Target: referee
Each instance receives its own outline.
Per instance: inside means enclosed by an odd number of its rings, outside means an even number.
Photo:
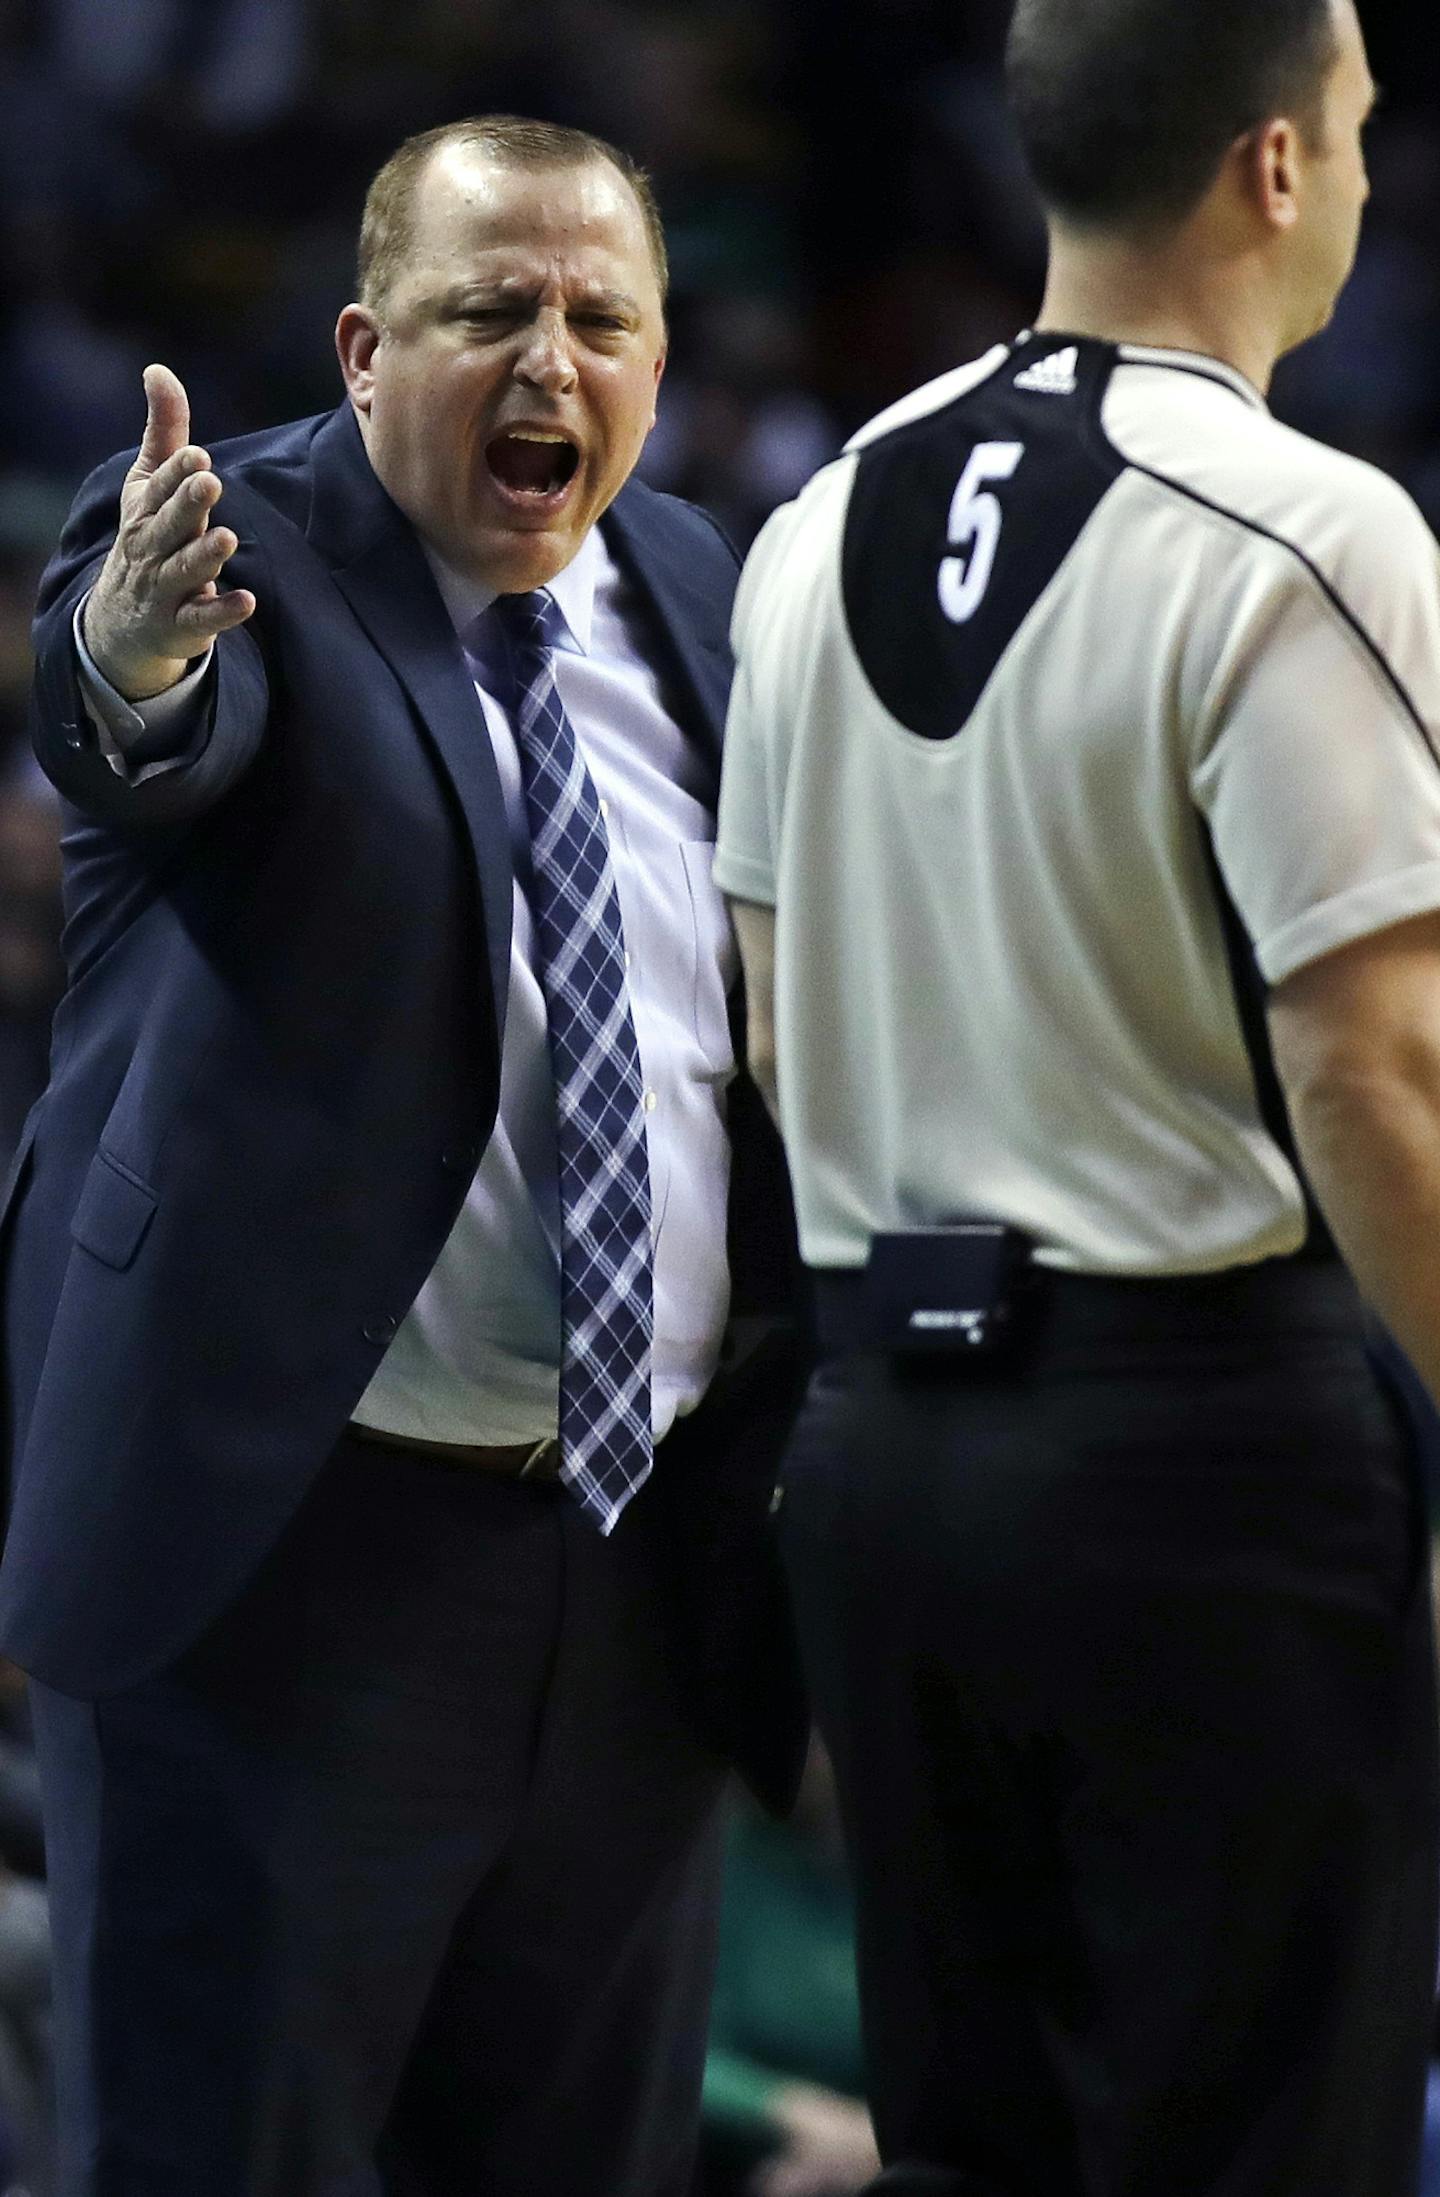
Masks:
[[[1006,2197],[1406,2197],[1414,2181],[1435,1964],[1438,1775],[1424,1517],[1404,1417],[1368,1358],[1358,1285],[1440,1389],[1440,558],[1413,504],[1383,476],[1277,426],[1264,401],[1275,360],[1324,324],[1350,267],[1367,187],[1360,138],[1375,92],[1349,0],[1018,0],[1008,57],[1013,106],[1052,224],[1052,273],[1038,330],[896,404],[767,526],[743,578],[717,874],[738,907],[758,1060],[771,1060],[826,1351],[792,1450],[784,1520],[820,1713],[838,1768],[858,1877],[863,2000],[885,2186]]]

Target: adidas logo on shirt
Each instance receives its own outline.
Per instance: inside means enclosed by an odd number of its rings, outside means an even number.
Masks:
[[[1077,384],[1078,348],[1071,346],[1038,361],[1015,377],[1014,385],[1017,389],[1057,396],[1074,394]]]

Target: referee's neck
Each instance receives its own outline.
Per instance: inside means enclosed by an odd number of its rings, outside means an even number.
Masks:
[[[1188,227],[1158,243],[1053,230],[1049,280],[1035,330],[1197,353],[1220,361],[1242,373],[1262,395],[1267,393],[1277,359],[1288,346],[1283,304],[1261,255],[1222,251],[1202,226]]]

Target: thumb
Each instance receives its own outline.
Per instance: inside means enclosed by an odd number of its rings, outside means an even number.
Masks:
[[[144,384],[147,401],[147,419],[134,472],[148,476],[188,441],[190,420],[188,400],[183,384],[166,365],[154,362],[145,369]]]

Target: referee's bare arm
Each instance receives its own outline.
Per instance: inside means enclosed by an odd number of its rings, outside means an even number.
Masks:
[[[774,1019],[774,957],[775,913],[773,908],[731,898],[728,903],[737,932],[746,989],[746,1066],[778,1128],[779,1120]]]
[[[1302,1160],[1341,1250],[1362,1290],[1388,1324],[1435,1398],[1440,1401],[1440,913],[1428,913],[1374,934],[1294,972],[1275,987],[1270,1004],[1272,1042]]]

